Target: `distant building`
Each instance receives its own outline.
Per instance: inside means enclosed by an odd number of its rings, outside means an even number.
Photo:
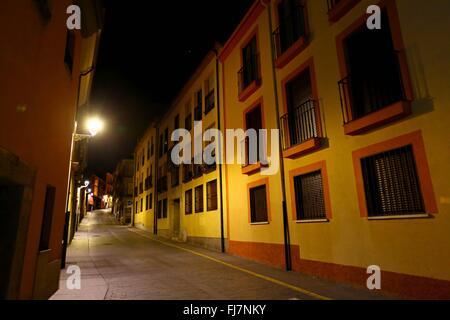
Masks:
[[[65,235],[66,213],[73,205],[67,205],[67,195],[70,190],[69,203],[77,192],[79,177],[69,176],[74,127],[79,108],[89,95],[92,73],[85,78],[80,75],[86,71],[84,66],[93,66],[99,39],[102,12],[95,1],[79,1],[83,15],[81,31],[69,31],[66,26],[67,7],[73,4],[73,0],[43,1],[31,1],[2,1],[0,7],[0,38],[2,42],[0,54],[0,200],[2,220],[0,227],[0,299],[47,299],[58,289],[60,270],[64,256],[62,242]],[[79,161],[72,161],[73,169],[81,167]]]
[[[90,179],[90,184],[92,192],[91,194],[93,206],[91,209],[96,210],[105,208],[104,197],[106,190],[106,184],[104,180],[99,177],[95,175],[92,175]]]
[[[324,0],[316,1],[280,0],[257,0],[219,52],[219,68],[214,68],[214,58],[196,72],[163,117],[148,129],[135,148],[135,226],[152,229],[159,235],[211,247],[220,236],[225,237],[227,252],[267,264],[366,288],[368,266],[377,265],[382,269],[382,291],[410,298],[450,298],[449,212],[449,124],[450,41],[442,41],[450,32],[450,21],[442,12],[450,12],[450,1],[388,0],[379,2],[382,30],[372,30],[367,27],[367,8],[375,3],[369,0]],[[175,167],[170,160],[172,130],[180,127],[192,131],[192,121],[202,119],[205,128],[268,130],[267,142],[256,136],[252,144],[267,148],[270,161],[259,157],[250,163],[247,139],[236,139],[244,145],[245,161],[242,165],[236,162],[206,173],[202,165]],[[218,78],[216,93],[210,91],[209,75]],[[271,175],[263,175],[261,169],[274,169]],[[214,115],[220,110],[220,120]],[[237,157],[237,149],[230,154]],[[153,184],[148,188],[149,176]]]
[[[131,218],[133,206],[133,183],[134,163],[134,159],[126,159],[120,161],[115,170],[112,183],[113,189],[112,197],[113,205],[113,213],[117,221],[123,224],[128,224],[131,222]]]

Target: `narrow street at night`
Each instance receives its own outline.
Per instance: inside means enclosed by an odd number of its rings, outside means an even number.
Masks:
[[[0,0],[0,301],[22,312],[32,310],[16,306],[16,301],[50,307],[49,311],[31,313],[61,315],[79,309],[91,317],[107,318],[105,311],[126,319],[136,311],[168,319],[284,319],[282,312],[299,317],[311,312],[317,319],[341,306],[346,316],[386,312],[378,306],[396,304],[415,314],[416,301],[450,301],[450,0],[201,0],[197,1],[87,0]],[[357,313],[351,305],[363,305],[364,313]],[[94,306],[95,316],[85,305]]]
[[[78,265],[81,270],[81,290],[69,290],[66,285],[67,273],[63,269],[61,273],[60,290],[50,299],[61,300],[145,299],[174,300],[263,300],[282,299],[286,300],[321,299],[384,299],[381,295],[305,276],[298,273],[291,273],[225,254],[216,253],[182,244],[158,239],[146,232],[124,226],[117,225],[108,210],[100,210],[89,213],[84,220],[68,251],[67,266]]]

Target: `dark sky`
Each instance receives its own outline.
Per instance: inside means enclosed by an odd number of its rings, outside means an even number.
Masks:
[[[137,140],[155,116],[163,112],[216,41],[224,43],[235,29],[253,2],[253,0],[195,0],[189,1],[105,0],[105,25],[103,30],[91,100],[92,110],[106,120],[106,130],[90,141],[88,160],[88,171],[102,176],[114,169],[119,160],[131,157]]]

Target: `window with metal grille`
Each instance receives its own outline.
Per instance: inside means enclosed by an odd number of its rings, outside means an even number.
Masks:
[[[250,201],[251,219],[251,223],[255,223],[268,222],[268,212],[267,208],[266,189],[266,185],[263,185],[250,189]]]
[[[203,212],[203,185],[201,185],[195,188],[195,212],[198,213]]]
[[[187,215],[192,214],[192,190],[190,189],[185,192],[185,214]]]
[[[423,200],[420,188],[412,146],[410,145],[404,147],[380,153],[376,155],[361,159],[361,162],[368,213],[368,217],[381,216],[419,214],[425,212],[424,207]]]
[[[218,206],[217,199],[217,180],[214,180],[207,183],[207,209],[208,211],[217,210]]]
[[[294,185],[296,205],[296,210],[297,220],[311,220],[324,219],[326,218],[326,214],[323,190],[322,173],[321,175],[321,170],[298,176],[294,178]]]

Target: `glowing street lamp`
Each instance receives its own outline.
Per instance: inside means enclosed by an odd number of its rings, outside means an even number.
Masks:
[[[97,117],[89,118],[86,124],[87,128],[92,137],[96,136],[99,132],[103,130],[104,124],[102,120]]]
[[[87,187],[88,187],[90,183],[90,181],[89,180],[85,180],[84,184],[86,188]]]

